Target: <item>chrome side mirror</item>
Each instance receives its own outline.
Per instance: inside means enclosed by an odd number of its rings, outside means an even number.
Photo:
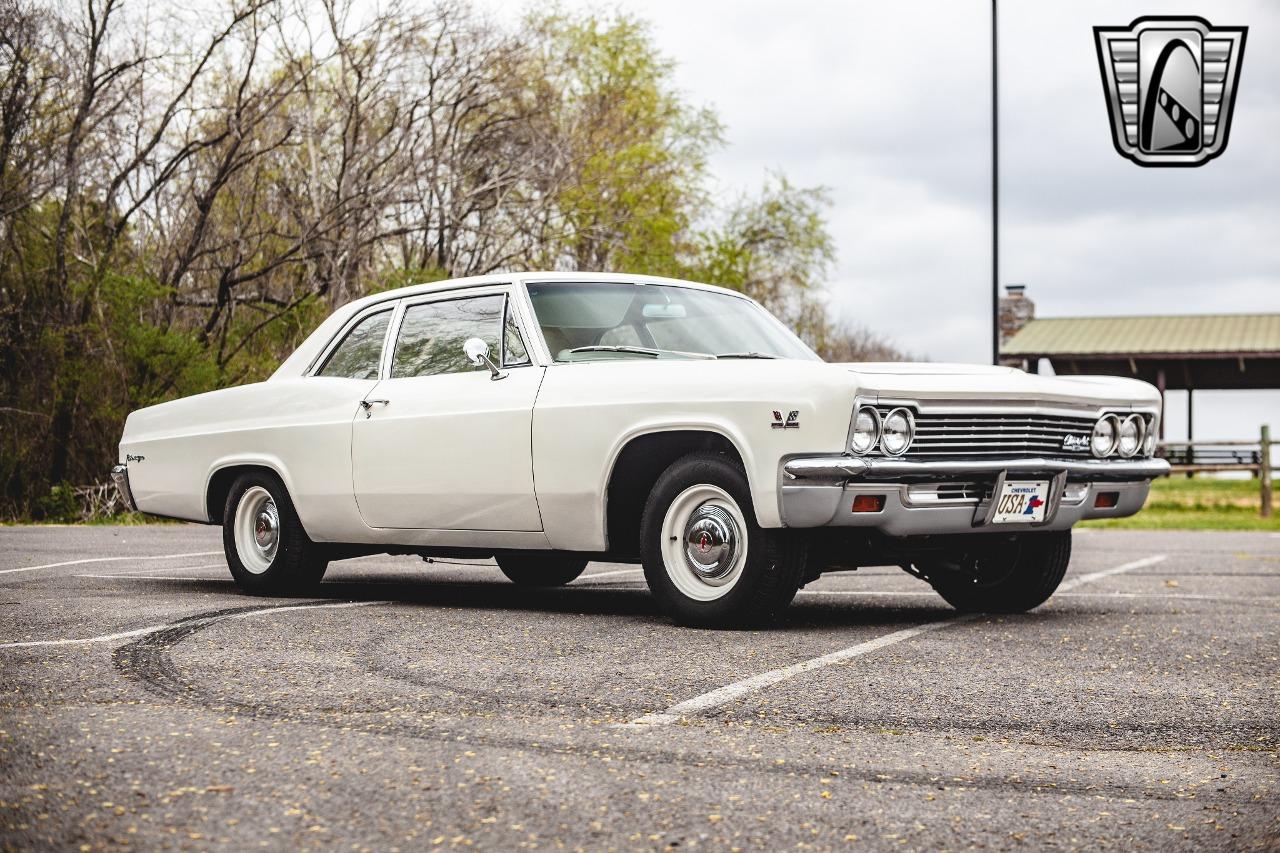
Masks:
[[[505,378],[508,374],[497,366],[490,355],[488,346],[481,338],[469,338],[463,345],[463,352],[469,363],[476,367],[487,366],[491,375],[491,380],[497,380]]]

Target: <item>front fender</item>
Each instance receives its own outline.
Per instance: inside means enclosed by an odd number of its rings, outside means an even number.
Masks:
[[[610,478],[623,448],[637,437],[658,432],[703,430],[723,437],[735,447],[743,461],[752,495],[757,523],[766,528],[783,527],[779,503],[780,463],[784,457],[806,453],[841,452],[846,439],[855,385],[848,373],[820,363],[727,362],[601,363],[558,366],[549,370],[534,408],[532,444],[537,497],[545,531],[554,548],[599,552],[606,546],[606,494]],[[775,427],[774,411],[781,413],[782,425]],[[797,414],[790,427],[785,424],[791,411]]]

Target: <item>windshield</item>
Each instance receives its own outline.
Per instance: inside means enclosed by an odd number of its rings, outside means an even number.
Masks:
[[[797,337],[755,303],[739,297],[691,288],[653,284],[583,283],[541,283],[527,285],[534,311],[552,357],[557,363],[620,358],[775,358],[816,360],[815,356]]]

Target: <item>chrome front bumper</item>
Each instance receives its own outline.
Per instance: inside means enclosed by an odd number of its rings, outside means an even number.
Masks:
[[[790,528],[809,528],[826,526],[871,528],[893,536],[960,533],[999,530],[1012,533],[1021,530],[1063,530],[1086,518],[1126,517],[1139,511],[1145,502],[1152,479],[1169,474],[1169,464],[1163,459],[1123,460],[998,459],[984,460],[928,461],[836,456],[791,459],[784,464],[780,498],[783,523]],[[993,497],[1005,479],[1050,479],[1051,496],[1043,522],[1032,525],[990,525]],[[884,500],[879,512],[852,512],[853,500],[860,495],[876,495]],[[1100,492],[1116,492],[1114,506],[1099,507],[1094,504]],[[956,488],[973,486],[962,494]],[[957,484],[955,489],[936,484]],[[938,498],[948,493],[960,496]]]
[[[111,469],[111,478],[126,508],[131,511],[138,511],[130,487],[127,466],[123,464],[118,464]]]
[[[877,480],[908,478],[935,479],[952,479],[972,476],[997,475],[1003,471],[1010,475],[1055,475],[1065,471],[1068,481],[1106,481],[1117,482],[1154,479],[1169,474],[1170,466],[1166,460],[1155,458],[1135,460],[1067,460],[1042,458],[974,460],[920,461],[895,458],[872,458],[849,456],[794,458],[783,465],[784,477],[789,480],[804,479],[844,479]]]

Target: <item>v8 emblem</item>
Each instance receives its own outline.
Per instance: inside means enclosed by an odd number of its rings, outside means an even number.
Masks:
[[[793,410],[789,412],[784,420],[781,412],[777,410],[772,411],[773,421],[771,425],[772,429],[798,429],[800,425],[798,421],[798,410]]]

